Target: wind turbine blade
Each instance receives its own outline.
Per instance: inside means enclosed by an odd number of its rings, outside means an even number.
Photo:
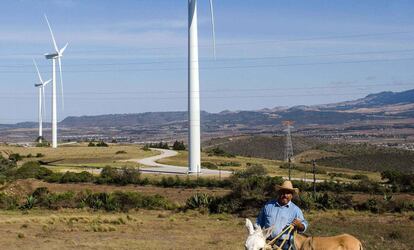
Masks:
[[[57,53],[58,51],[59,53],[59,50],[55,40],[53,32],[49,23],[48,19],[46,15],[44,15],[45,18],[50,31],[54,47]]]
[[[62,56],[63,54],[63,53],[67,47],[68,45],[68,43],[66,43],[66,45],[59,51],[59,55]]]
[[[34,59],[32,59],[37,71],[38,76],[41,83],[43,83],[43,80],[42,79],[39,71],[36,63]]]
[[[51,80],[50,78],[49,80],[48,80],[41,85],[45,86],[52,81]]]
[[[213,44],[214,55],[214,59],[216,59],[216,43],[215,26],[214,10],[213,5],[213,0],[210,0],[210,8],[211,18],[212,28]]]
[[[61,61],[61,57],[58,57],[59,71],[60,80],[61,86],[61,90],[62,106],[63,111],[64,109],[64,96],[63,85],[62,70]]]

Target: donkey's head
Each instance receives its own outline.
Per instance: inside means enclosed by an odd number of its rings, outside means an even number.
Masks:
[[[261,227],[256,224],[253,226],[252,222],[248,219],[246,217],[246,224],[245,224],[248,231],[248,236],[245,243],[245,249],[248,250],[260,250],[271,249],[271,247],[270,246],[266,244],[266,240],[270,235],[272,231],[272,228],[267,228],[269,229],[262,230]]]

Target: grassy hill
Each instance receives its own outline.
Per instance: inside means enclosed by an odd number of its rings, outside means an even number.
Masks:
[[[206,143],[206,151],[208,148],[219,147],[225,151],[233,154],[248,157],[252,157],[268,159],[275,160],[284,160],[285,150],[286,137],[282,136],[243,136],[245,137],[230,138],[226,138],[216,139]],[[316,140],[310,139],[302,137],[293,137],[292,141],[293,143],[294,153],[297,154],[305,151],[310,150],[321,143]]]
[[[367,144],[332,144],[308,138],[294,136],[292,139],[295,158],[296,162],[309,163],[313,160],[316,160],[318,165],[337,168],[344,168],[356,170],[372,171],[376,171],[380,172],[385,170],[394,169],[402,172],[413,171],[414,167],[414,152],[400,149],[388,148]],[[276,160],[284,160],[286,138],[282,136],[242,136],[244,137],[214,139],[204,144],[207,151],[209,148],[218,147],[229,153],[242,156],[261,158]]]

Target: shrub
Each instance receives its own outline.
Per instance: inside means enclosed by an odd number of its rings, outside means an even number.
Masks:
[[[267,175],[267,171],[265,167],[263,165],[259,164],[253,164],[247,166],[246,170],[237,171],[234,175],[241,178],[245,178],[253,176],[263,176]]]
[[[218,169],[217,165],[211,162],[202,162],[201,165],[202,167],[210,169]]]
[[[236,166],[241,166],[241,163],[237,162],[236,162],[230,161],[232,162],[222,162],[217,165],[225,167],[229,166],[233,166],[238,167]]]
[[[97,143],[96,146],[97,147],[108,147],[108,144],[103,141],[101,141]]]
[[[24,158],[18,153],[13,153],[8,156],[8,157],[10,161],[16,162],[21,160]]]
[[[183,141],[180,142],[176,140],[173,145],[173,150],[178,150],[176,151],[185,150],[186,148]]]
[[[0,153],[0,173],[7,175],[7,173],[15,168],[16,168],[17,165],[16,162],[9,159],[5,159]]]
[[[214,201],[214,197],[204,193],[197,193],[187,199],[185,207],[188,209],[194,209],[205,208],[209,208],[213,201]]]
[[[133,184],[140,184],[140,174],[139,169],[131,167],[124,167],[121,169],[116,169],[109,166],[107,166],[101,171],[100,176],[97,181],[99,183],[110,183],[122,185]]]
[[[61,183],[72,183],[72,182],[76,183],[89,182],[93,182],[95,179],[95,177],[90,173],[86,171],[83,171],[79,173],[69,172],[69,171],[62,175],[59,181]]]
[[[88,147],[94,147],[97,145],[93,142],[89,142],[88,145]]]
[[[45,155],[41,153],[37,153],[35,157],[38,158],[44,157]]]
[[[25,163],[19,168],[16,171],[14,175],[15,178],[20,179],[32,178],[43,179],[49,176],[53,173],[52,171],[44,167],[41,167],[39,163],[37,162],[31,161]]]
[[[121,151],[118,151],[114,154],[118,154],[116,155],[121,154],[127,154],[127,152],[123,150],[119,150]]]
[[[26,201],[20,208],[21,209],[32,209],[34,206],[36,202],[36,198],[31,195],[29,196],[27,196]]]
[[[60,182],[61,179],[63,175],[63,173],[52,173],[52,174],[44,178],[45,181],[48,182],[52,183],[56,183]]]
[[[210,157],[211,156],[219,156],[232,158],[236,156],[235,155],[227,152],[222,149],[218,147],[215,147],[208,151]]]
[[[18,201],[17,197],[5,194],[6,193],[0,193],[0,209],[14,209],[18,207]]]

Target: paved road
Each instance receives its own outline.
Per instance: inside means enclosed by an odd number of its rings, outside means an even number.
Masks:
[[[176,151],[164,149],[151,149],[162,153],[159,155],[146,158],[137,160],[130,160],[135,161],[141,164],[150,167],[141,167],[139,171],[151,173],[170,174],[175,174],[184,175],[182,174],[188,175],[188,167],[168,165],[164,164],[157,163],[158,160],[174,156],[178,154]],[[201,169],[201,175],[216,175],[227,176],[233,173],[229,171],[223,171],[207,169]],[[197,174],[192,174],[195,175]]]

